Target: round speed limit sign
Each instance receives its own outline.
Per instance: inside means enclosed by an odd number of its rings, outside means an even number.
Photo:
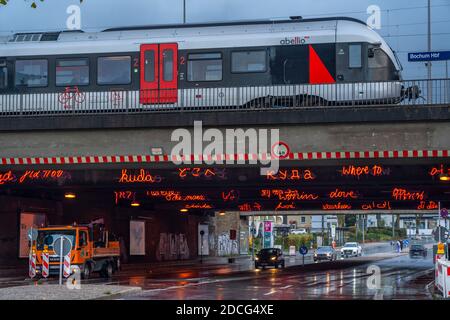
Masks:
[[[290,149],[287,143],[281,141],[276,143],[272,146],[272,156],[276,157],[274,158],[284,159],[288,157],[290,153]]]

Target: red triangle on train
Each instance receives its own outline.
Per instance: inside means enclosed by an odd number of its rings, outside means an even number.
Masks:
[[[309,45],[309,72],[310,84],[318,84],[335,83],[335,79],[333,78],[321,59],[317,53],[314,49],[312,45]]]

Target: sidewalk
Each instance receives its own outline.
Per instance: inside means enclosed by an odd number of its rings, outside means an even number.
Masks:
[[[105,285],[101,284],[89,285],[91,284],[81,285],[81,289],[69,289],[64,285],[61,286],[53,284],[42,284],[40,285],[31,285],[3,288],[0,289],[0,300],[91,300],[96,299],[117,298],[121,295],[141,291],[141,287],[135,287],[112,285]]]

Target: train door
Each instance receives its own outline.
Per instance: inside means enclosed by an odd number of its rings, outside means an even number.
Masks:
[[[2,90],[6,90],[8,86],[8,76],[6,60],[4,59],[0,59],[0,91]]]
[[[170,104],[178,102],[178,67],[177,63],[178,59],[178,45],[175,43],[169,43],[167,44],[145,44],[141,45],[140,54],[141,69],[140,78],[140,104]]]
[[[343,82],[362,82],[365,80],[364,73],[365,75],[364,51],[363,49],[364,47],[362,43],[337,43],[337,81],[342,83]]]

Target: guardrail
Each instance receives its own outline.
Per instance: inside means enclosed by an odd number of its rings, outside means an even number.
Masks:
[[[450,103],[450,79],[436,79],[434,80],[417,80],[382,82],[348,83],[308,85],[290,85],[200,88],[185,89],[139,90],[84,91],[82,87],[67,87],[58,92],[43,93],[25,92],[6,94],[0,94],[0,117],[17,116],[91,114],[114,113],[169,112],[194,111],[262,110],[278,108],[286,108],[299,109],[306,108],[343,107],[390,106],[444,105]]]

